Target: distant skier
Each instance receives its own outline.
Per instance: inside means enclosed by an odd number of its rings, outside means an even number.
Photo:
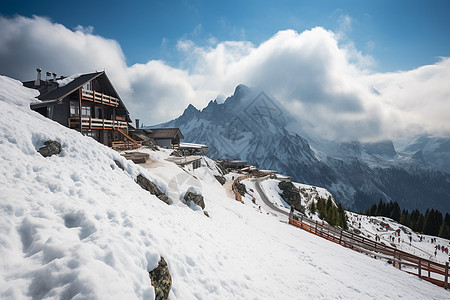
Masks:
[[[293,204],[292,203],[289,215],[289,218],[293,218],[294,210],[295,208]]]

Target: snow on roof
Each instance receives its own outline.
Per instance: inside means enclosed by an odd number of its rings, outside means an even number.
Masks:
[[[188,143],[180,143],[180,148],[194,148],[196,149],[207,148],[207,146],[202,144]]]
[[[56,82],[58,83],[58,87],[62,87],[67,85],[67,84],[71,82],[75,79],[82,75],[83,74],[75,74],[68,77],[66,77],[62,79],[57,79]]]

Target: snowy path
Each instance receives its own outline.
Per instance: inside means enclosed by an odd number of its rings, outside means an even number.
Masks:
[[[267,178],[256,178],[253,180],[255,183],[255,187],[260,196],[261,200],[271,209],[276,212],[279,213],[283,214],[287,216],[289,215],[286,211],[282,210],[271,203],[261,188],[260,183],[261,180],[265,180]]]

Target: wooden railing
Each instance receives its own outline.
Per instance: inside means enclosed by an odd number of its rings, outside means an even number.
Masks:
[[[442,264],[425,259],[369,239],[350,232],[327,225],[323,225],[317,221],[302,217],[298,220],[289,217],[289,224],[293,225],[314,234],[331,241],[359,252],[364,253],[373,257],[386,260],[396,267],[421,278],[444,288],[448,290],[449,272],[449,263]]]
[[[237,202],[238,201],[243,202],[242,199],[242,197],[238,191],[236,187],[236,184],[245,179],[251,178],[253,176],[251,175],[245,175],[247,176],[242,176],[235,179],[232,185],[232,189],[235,194]]]
[[[118,106],[119,104],[119,99],[102,93],[90,90],[82,89],[82,98],[85,100],[90,100],[98,103],[109,104],[114,106]]]
[[[97,119],[89,117],[82,117],[82,128],[87,129],[112,129],[127,128],[128,124],[127,122],[114,120],[101,119]],[[74,118],[69,118],[69,127],[74,127],[79,126],[79,121],[80,123],[79,117],[72,117]]]

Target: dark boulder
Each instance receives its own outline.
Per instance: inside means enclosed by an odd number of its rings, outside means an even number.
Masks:
[[[41,147],[38,151],[42,156],[47,157],[60,153],[62,149],[61,144],[58,142],[53,140],[49,140],[45,142],[43,147]]]
[[[121,163],[117,160],[114,160],[115,163],[117,167],[118,167],[122,170],[124,170],[124,168]]]
[[[283,191],[281,195],[284,201],[290,205],[294,205],[295,209],[299,211],[304,212],[304,208],[301,204],[301,197],[300,190],[294,186],[295,185],[291,182],[281,181],[278,185],[279,188]]]
[[[244,196],[246,192],[247,194],[246,187],[244,184],[237,182],[239,183],[235,183],[235,186],[238,192],[241,196]]]
[[[140,173],[137,177],[136,181],[143,189],[148,191],[152,194],[156,196],[165,203],[170,205],[170,201],[167,195],[162,192],[156,185],[141,174]]]
[[[203,209],[205,208],[205,205],[204,200],[202,195],[193,193],[192,192],[188,192],[184,195],[184,199],[188,205],[191,201],[194,203],[199,206]]]
[[[183,157],[183,155],[182,151],[178,150],[174,150],[170,155],[170,156],[179,157]]]
[[[166,262],[162,256],[157,267],[153,270],[149,272],[150,280],[151,278],[151,283],[155,290],[155,300],[164,300],[168,299],[168,298],[172,283],[172,279]]]

